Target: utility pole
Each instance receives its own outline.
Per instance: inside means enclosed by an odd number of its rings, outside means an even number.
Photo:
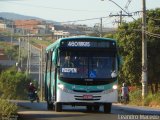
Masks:
[[[144,0],[142,0],[143,15],[142,18],[142,99],[143,97],[144,99],[147,94],[147,43],[145,31],[146,31],[146,1]]]
[[[23,59],[21,55],[21,69],[23,66]],[[24,36],[24,32],[23,23],[22,26],[22,36]],[[21,39],[22,41],[20,42],[24,44],[24,42],[25,38],[23,37]],[[21,47],[23,46],[22,44]],[[21,53],[22,53],[22,52],[21,51]]]
[[[39,82],[40,94],[40,98],[42,102],[43,98],[43,48],[41,45],[41,48],[39,50]]]
[[[18,63],[20,63],[21,59],[21,39],[20,38],[18,39],[19,43],[19,52]]]
[[[28,49],[27,54],[28,52],[27,59],[27,76],[30,72],[30,49],[29,36],[29,32],[28,34],[28,38],[27,42],[28,44],[27,49],[28,47],[27,51]]]
[[[39,80],[38,85],[40,90],[40,94],[41,96],[41,58],[42,60],[41,55],[41,50],[39,50]],[[41,98],[42,97],[40,97],[40,98]]]
[[[122,11],[120,11],[120,14],[115,14],[113,15],[111,14],[108,16],[113,17],[119,17],[119,20],[118,25],[121,25],[123,20],[121,19],[126,16],[129,17],[133,16],[132,15],[128,14],[122,14]]]
[[[41,101],[43,101],[43,47],[41,45]]]
[[[29,54],[29,75],[31,72],[31,46],[29,42],[29,52],[28,50]]]
[[[120,26],[122,23],[122,11],[120,11]],[[124,16],[124,15],[123,14],[123,16]],[[127,16],[128,16],[128,15],[127,14]]]
[[[11,30],[11,46],[13,42],[13,30],[14,32],[13,27],[13,21],[11,21],[11,27],[12,25]]]
[[[18,60],[18,64],[20,60],[20,38],[18,38],[19,47]]]
[[[100,18],[100,36],[101,38],[103,33],[102,22],[102,18]]]

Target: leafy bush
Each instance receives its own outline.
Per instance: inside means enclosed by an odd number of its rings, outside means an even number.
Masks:
[[[27,85],[30,81],[30,80],[26,75],[26,74],[19,72],[18,72],[13,68],[10,69],[5,71],[3,71],[0,75],[0,94],[2,98],[13,99],[26,99],[27,95],[27,91],[26,89]]]
[[[9,101],[2,99],[0,99],[0,117],[1,115],[4,116],[11,117],[9,116],[17,114],[17,109],[18,109],[17,105],[14,104],[9,102]]]

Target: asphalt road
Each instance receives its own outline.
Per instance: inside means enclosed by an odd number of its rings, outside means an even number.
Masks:
[[[111,113],[109,114],[107,114],[103,113],[103,108],[101,107],[99,112],[87,112],[85,107],[78,106],[76,107],[67,106],[63,106],[63,112],[48,111],[46,108],[46,104],[45,102],[39,103],[31,103],[27,101],[16,101],[16,103],[20,106],[24,106],[20,109],[19,110],[20,118],[23,120],[160,120],[160,109],[156,109],[145,107],[140,107],[116,104],[113,104]]]

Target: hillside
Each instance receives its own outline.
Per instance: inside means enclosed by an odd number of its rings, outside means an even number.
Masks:
[[[44,20],[51,23],[53,22],[55,24],[61,24],[58,22],[50,20],[46,20],[42,18],[31,16],[22,15],[14,13],[4,12],[0,12],[0,17],[3,18],[13,20],[24,20],[31,19]]]

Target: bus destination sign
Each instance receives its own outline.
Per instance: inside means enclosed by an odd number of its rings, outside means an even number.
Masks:
[[[69,47],[90,47],[91,46],[90,42],[81,42],[69,41],[67,45]]]
[[[81,48],[79,47],[86,48],[115,48],[116,46],[115,42],[111,41],[103,41],[99,42],[93,41],[62,41],[61,43],[61,47],[77,48]]]

